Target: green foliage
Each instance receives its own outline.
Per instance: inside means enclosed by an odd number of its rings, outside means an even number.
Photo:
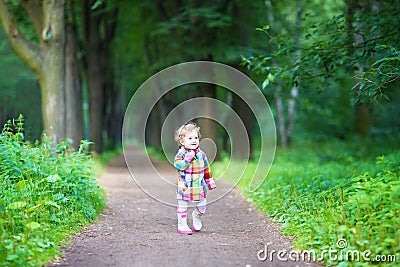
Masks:
[[[397,48],[390,45],[381,45],[376,47],[376,52],[377,56],[373,60],[371,67],[357,75],[357,78],[361,79],[361,82],[357,83],[356,86],[360,86],[360,91],[355,100],[359,100],[361,98],[371,99],[372,98],[383,98],[387,100],[390,100],[386,91],[388,87],[400,78],[400,52]]]
[[[185,53],[184,57],[193,56],[197,58],[206,58],[210,54],[222,53],[221,49],[226,49],[226,47],[217,46],[221,42],[215,34],[217,31],[221,35],[225,30],[230,28],[232,24],[232,18],[227,11],[221,8],[222,4],[213,2],[211,5],[207,4],[200,7],[195,7],[188,5],[180,8],[180,12],[169,20],[164,22],[160,22],[156,30],[151,33],[155,37],[172,35],[176,32],[186,32],[188,33],[181,36],[180,40],[173,43],[175,50],[180,49],[179,53]],[[190,46],[184,46],[185,42],[191,44]],[[193,35],[198,35],[199,37],[193,37]]]
[[[366,6],[362,9],[336,15],[327,20],[321,19],[317,21],[306,13],[300,30],[290,25],[279,33],[273,33],[268,25],[258,29],[266,33],[269,39],[275,46],[270,54],[243,58],[243,63],[253,71],[263,74],[264,78],[263,88],[274,82],[279,82],[290,86],[295,83],[299,77],[303,87],[311,87],[322,90],[326,89],[327,82],[336,82],[346,76],[357,78],[359,81],[353,86],[352,95],[353,104],[374,102],[383,98],[388,99],[386,92],[400,76],[399,68],[400,64],[398,44],[399,28],[391,26],[397,24],[397,19],[400,13],[400,5],[399,1],[377,2],[375,7]],[[301,44],[299,48],[295,42],[300,32]]]
[[[336,242],[343,237],[348,245],[342,252],[354,250],[362,252],[367,250],[371,251],[371,260],[375,259],[375,255],[396,255],[397,261],[400,257],[400,152],[386,149],[386,157],[381,154],[388,144],[380,143],[371,144],[332,142],[328,144],[304,144],[291,150],[278,150],[277,156],[270,173],[261,187],[253,193],[247,193],[248,198],[282,225],[282,229],[286,235],[295,236],[295,246],[300,249],[316,251],[319,256],[323,250],[337,249]],[[366,266],[372,263],[354,261],[341,261],[340,266]],[[214,163],[213,167],[214,173],[222,170],[225,163]],[[256,166],[252,161],[245,173],[252,173]],[[336,266],[339,262],[325,258],[325,263]],[[238,185],[247,188],[246,175]],[[396,266],[396,262],[386,262],[384,266]]]
[[[0,59],[1,63],[0,74],[0,125],[4,125],[7,119],[11,117],[16,117],[20,114],[26,114],[25,137],[29,140],[35,140],[39,138],[43,129],[40,96],[40,89],[37,81],[34,75],[27,66],[23,64],[19,58],[15,54],[9,45],[9,41],[4,32],[2,27],[0,27]]]
[[[104,195],[93,177],[91,157],[85,153],[89,143],[83,140],[78,151],[71,151],[68,141],[53,145],[46,135],[43,135],[43,142],[32,144],[25,141],[23,131],[23,119],[21,115],[16,121],[8,121],[5,125],[0,137],[0,266],[40,266],[44,264],[50,259],[59,254],[59,247],[69,235],[77,231],[83,226],[94,220],[105,205]]]

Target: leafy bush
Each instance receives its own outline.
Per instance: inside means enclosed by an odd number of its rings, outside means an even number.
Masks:
[[[295,246],[302,250],[314,251],[320,256],[323,250],[335,249],[344,253],[356,250],[360,252],[371,251],[370,259],[374,260],[377,255],[394,256],[399,260],[400,254],[400,152],[396,151],[384,156],[377,156],[375,150],[360,146],[351,148],[339,142],[327,145],[319,144],[315,146],[306,145],[290,150],[278,150],[276,158],[268,177],[260,188],[253,193],[247,192],[248,199],[254,202],[261,210],[266,212],[278,222],[282,224],[282,229],[285,234],[296,237]],[[372,263],[350,257],[341,259],[330,259],[326,256],[323,261],[329,265],[350,266],[358,266],[369,265]],[[223,167],[223,163],[214,163],[213,168],[214,172],[219,172]],[[346,240],[346,247],[341,250],[337,247],[338,240]],[[250,174],[255,170],[255,163],[251,163],[246,172]],[[239,184],[243,189],[247,185],[246,176],[251,176],[247,174]],[[385,266],[396,266],[397,262],[389,261],[381,264]],[[379,266],[379,261],[373,263]]]
[[[0,266],[41,266],[49,260],[59,254],[59,246],[64,242],[68,236],[77,231],[83,226],[94,220],[105,205],[104,195],[93,177],[91,157],[85,152],[88,142],[82,141],[78,151],[72,151],[67,141],[56,144],[51,143],[45,134],[41,143],[32,144],[25,141],[23,133],[23,119],[21,115],[17,121],[7,121],[0,136]]]

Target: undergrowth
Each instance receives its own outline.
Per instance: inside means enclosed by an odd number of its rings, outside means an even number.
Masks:
[[[372,264],[376,266],[397,266],[400,259],[400,151],[392,149],[393,152],[383,155],[376,152],[379,148],[371,150],[362,146],[350,146],[344,143],[336,142],[325,145],[305,145],[288,150],[278,149],[275,161],[268,176],[261,187],[253,193],[246,192],[248,199],[256,204],[259,208],[281,224],[284,234],[295,237],[295,247],[300,250],[314,251],[325,264],[339,266],[368,266]],[[255,162],[250,162],[244,177],[238,184],[244,191],[256,166]],[[213,171],[217,174],[223,170],[226,162],[213,163]],[[337,254],[329,257],[324,251],[337,250]],[[385,259],[385,262],[379,262],[378,259]],[[339,245],[338,241],[345,242]]]
[[[67,237],[89,223],[96,219],[98,214],[105,206],[104,192],[100,188],[94,178],[91,158],[85,151],[90,142],[82,141],[78,151],[71,151],[68,141],[55,144],[44,134],[41,142],[31,143],[24,140],[23,129],[23,119],[21,115],[16,121],[8,121],[5,125],[0,136],[0,266],[41,266],[58,255],[60,246],[66,243]]]

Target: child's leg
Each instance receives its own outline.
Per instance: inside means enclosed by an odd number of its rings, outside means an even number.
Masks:
[[[196,233],[197,232],[201,230],[202,226],[201,217],[205,212],[207,208],[207,203],[206,199],[205,199],[196,204],[196,208],[193,212],[192,214],[193,220],[193,225],[192,223],[193,229]]]
[[[178,200],[177,212],[178,222],[178,233],[181,234],[192,234],[192,230],[188,227],[187,222],[187,221],[188,201],[180,200]]]
[[[199,213],[204,214],[207,208],[207,203],[206,199],[205,199],[201,200],[201,201],[197,203],[196,208],[196,209],[198,212]]]
[[[183,200],[178,200],[177,211],[180,212],[187,212],[189,204],[189,201]]]

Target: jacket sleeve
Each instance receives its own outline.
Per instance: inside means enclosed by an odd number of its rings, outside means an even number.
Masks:
[[[204,167],[205,165],[204,174],[204,179],[209,190],[215,189],[216,187],[215,181],[214,180],[212,176],[211,169],[207,158],[205,154],[204,155]]]
[[[194,158],[195,157],[189,154],[185,152],[187,151],[180,149],[176,155],[174,161],[174,167],[177,169],[182,171],[187,169],[190,165]]]

